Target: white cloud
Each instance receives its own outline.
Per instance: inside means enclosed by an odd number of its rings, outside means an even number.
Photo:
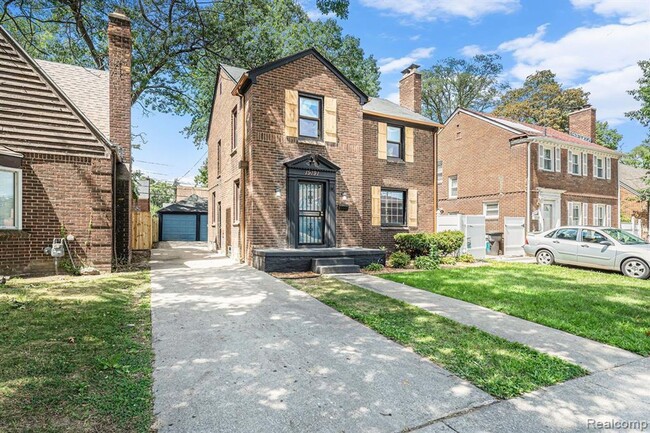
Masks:
[[[544,41],[546,25],[540,26],[534,34],[502,43],[499,47],[500,51],[511,52],[516,62],[510,73],[515,78],[521,80],[538,70],[549,69],[556,73],[560,81],[568,85],[587,73],[601,73],[617,71],[634,64],[639,60],[648,57],[647,43],[650,38],[650,21],[630,25],[612,24],[599,27],[578,27],[556,41]]]
[[[613,125],[619,124],[627,120],[623,113],[638,109],[640,103],[626,92],[629,90],[636,87],[635,83],[641,76],[641,69],[636,65],[631,65],[620,70],[591,76],[585,83],[580,85],[585,91],[591,92],[590,102],[597,110],[598,119],[607,121]]]
[[[398,1],[392,0],[361,0],[361,3],[365,6],[385,11],[392,14],[404,16],[420,21],[433,21],[440,18],[445,18],[451,16],[457,16],[475,20],[485,15],[495,13],[509,13],[518,9],[520,5],[519,0],[402,0]]]
[[[484,53],[480,47],[481,46],[473,44],[475,45],[468,45],[463,47],[459,50],[462,55],[468,57],[473,57]]]
[[[647,0],[570,0],[574,7],[581,9],[592,8],[594,13],[608,18],[615,17],[620,18],[620,23],[628,24],[650,20],[650,5]]]
[[[400,58],[384,58],[379,60],[380,68],[380,73],[388,73],[400,71],[412,64],[422,59],[430,58],[432,55],[435,49],[434,47],[422,47],[415,49],[405,56]]]
[[[400,99],[399,96],[400,96],[399,91],[397,92],[393,92],[387,95],[385,99],[389,99],[388,100],[397,104],[399,104]]]
[[[421,35],[417,34],[415,35],[414,35],[410,37],[409,36],[409,40],[414,41],[416,41],[420,39],[421,37]]]

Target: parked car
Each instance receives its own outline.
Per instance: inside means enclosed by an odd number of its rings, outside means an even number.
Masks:
[[[528,234],[524,248],[527,255],[536,257],[537,263],[541,265],[550,265],[556,263],[575,265],[585,267],[619,271],[625,275],[633,278],[646,279],[650,276],[650,244],[638,237],[628,232],[616,228],[596,227],[577,227],[565,226],[537,234]]]

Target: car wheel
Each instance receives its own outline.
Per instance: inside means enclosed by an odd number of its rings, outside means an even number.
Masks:
[[[622,263],[622,273],[626,276],[634,278],[643,279],[647,279],[650,275],[650,268],[646,262],[640,259],[636,258],[629,258]]]
[[[543,249],[544,250],[539,250],[536,254],[536,260],[538,264],[543,265],[552,265],[554,262],[554,257],[552,253],[550,251]]]

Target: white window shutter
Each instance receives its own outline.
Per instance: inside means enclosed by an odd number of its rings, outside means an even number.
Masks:
[[[572,225],[573,211],[573,202],[568,202],[567,205],[568,209],[567,216],[567,225]]]
[[[544,149],[543,145],[539,144],[538,147],[538,154],[539,152],[538,159],[538,169],[541,170],[543,169],[544,165]]]
[[[593,177],[596,178],[597,176],[597,158],[595,154],[593,157]]]
[[[592,225],[596,226],[597,224],[597,205],[595,204],[593,204],[593,212]]]
[[[583,203],[582,206],[582,225],[586,225],[585,226],[589,225],[588,222],[588,203]]]
[[[569,173],[573,173],[573,163],[572,158],[573,154],[572,151],[568,150],[567,153],[567,172]]]
[[[555,149],[555,171],[557,172],[561,172],[561,148],[557,147]]]
[[[606,208],[606,226],[609,227],[611,226],[611,213],[612,209],[611,205],[607,205]]]
[[[609,158],[606,158],[606,179],[611,179],[611,158],[607,157]]]
[[[588,154],[586,153],[582,153],[581,157],[582,161],[582,176],[588,176]]]

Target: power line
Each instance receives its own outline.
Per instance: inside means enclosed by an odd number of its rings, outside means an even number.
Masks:
[[[192,167],[185,172],[186,173],[179,178],[183,178],[193,169],[204,159],[208,152],[207,149],[206,151],[196,162]]]

